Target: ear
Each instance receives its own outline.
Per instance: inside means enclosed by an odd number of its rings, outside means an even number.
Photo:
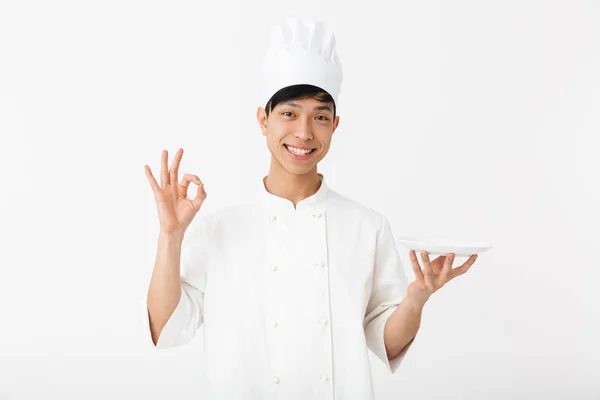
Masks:
[[[339,124],[340,117],[341,116],[337,115],[334,121],[334,125],[332,133],[333,134],[337,128]]]
[[[264,108],[259,106],[257,110],[257,114],[256,114],[259,125],[263,135],[266,136],[267,132],[267,124],[268,120],[265,109]]]

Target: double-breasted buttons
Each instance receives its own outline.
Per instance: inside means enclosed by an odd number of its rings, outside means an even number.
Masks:
[[[275,288],[268,292],[271,305],[281,305],[284,311],[288,305],[293,308],[297,303],[286,304],[285,288],[280,286],[289,282],[312,285],[325,295],[329,296],[328,286],[329,278],[326,272],[328,264],[326,238],[326,215],[324,210],[313,209],[304,213],[304,211],[288,215],[284,213],[280,214],[278,219],[276,213],[268,214],[269,222],[278,222],[269,225],[269,259],[266,263],[267,273],[274,272],[269,277],[268,282]],[[328,304],[310,300],[306,302],[306,307],[311,309],[307,314],[308,320],[303,323],[314,324],[312,328],[308,326],[303,328],[309,331],[316,328],[319,333],[314,339],[319,348],[324,350],[319,359],[315,361],[315,373],[313,379],[330,390],[332,379],[328,374],[332,356],[330,346],[331,337],[330,316],[325,307]],[[280,322],[279,306],[269,312],[267,326],[269,331],[269,337],[275,339],[274,346],[280,346],[280,340],[292,335],[290,324],[285,318]],[[279,252],[289,240],[297,238],[298,242],[289,243],[298,254],[306,255],[307,259],[301,260],[294,259],[289,266],[285,260],[288,254]],[[281,383],[278,376],[274,375],[270,378],[274,385]],[[298,229],[298,235],[293,237],[288,234],[293,227]],[[309,274],[311,268],[319,269]],[[274,368],[273,373],[280,372]],[[279,363],[287,361],[279,359]],[[276,358],[279,352],[274,352]]]

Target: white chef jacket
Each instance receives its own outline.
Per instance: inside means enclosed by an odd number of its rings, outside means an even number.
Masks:
[[[406,294],[408,283],[388,220],[380,213],[358,203],[329,188],[320,172],[321,185],[316,193],[298,202],[295,208],[291,201],[269,193],[261,179],[256,195],[242,204],[203,214],[201,210],[188,229],[182,243],[181,270],[182,293],[179,303],[160,334],[156,348],[167,348],[187,344],[203,326],[203,365],[211,386],[209,399],[236,399],[253,400],[276,399],[373,400],[373,388],[368,353],[368,348],[384,363],[390,373],[394,373],[413,342],[408,344],[400,355],[391,361],[387,359],[384,341],[384,324]],[[144,320],[148,342],[154,347],[150,332],[145,295],[143,300]]]

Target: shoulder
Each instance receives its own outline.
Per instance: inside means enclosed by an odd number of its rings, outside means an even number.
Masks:
[[[369,206],[359,202],[334,190],[329,189],[328,200],[327,213],[334,216],[338,216],[346,220],[354,220],[371,225],[374,228],[379,232],[387,222],[386,216],[381,212]]]

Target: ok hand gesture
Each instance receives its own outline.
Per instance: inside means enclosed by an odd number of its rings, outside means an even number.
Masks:
[[[196,175],[188,174],[184,175],[180,183],[178,183],[178,169],[184,150],[180,148],[176,154],[169,171],[167,164],[168,158],[168,153],[165,149],[162,152],[161,173],[160,177],[161,181],[161,185],[159,186],[148,165],[144,165],[146,175],[154,193],[158,211],[160,223],[160,228],[162,233],[170,234],[174,233],[183,235],[207,196],[202,182]],[[192,200],[187,197],[187,191],[191,181],[198,185],[197,196]]]

